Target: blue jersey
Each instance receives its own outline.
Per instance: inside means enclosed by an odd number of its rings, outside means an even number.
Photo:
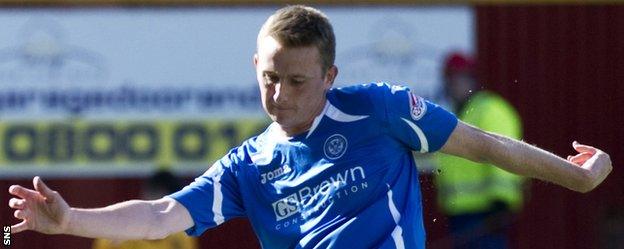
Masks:
[[[248,217],[263,248],[424,248],[425,237],[418,172],[411,152],[434,152],[442,147],[457,124],[455,116],[439,107],[411,93],[407,88],[382,84],[368,84],[329,90],[323,112],[315,119],[309,131],[290,138],[277,135],[279,127],[274,123],[261,134],[246,141],[240,146],[233,149],[187,187],[170,196],[186,207],[194,220],[194,226],[187,230],[188,234],[198,236],[207,229],[216,226],[233,217]]]

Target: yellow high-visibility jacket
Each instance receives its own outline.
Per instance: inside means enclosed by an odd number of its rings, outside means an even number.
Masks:
[[[184,232],[180,232],[171,235],[165,238],[160,240],[135,240],[125,241],[118,244],[108,240],[100,239],[95,240],[92,248],[95,249],[195,249],[199,248],[198,242],[196,238],[187,236]]]
[[[521,208],[523,200],[523,184],[524,178],[507,172],[491,165],[476,163],[461,158],[440,153],[436,159],[439,169],[435,179],[438,193],[438,203],[444,213],[448,215],[457,215],[487,211],[496,200],[506,204],[515,212]],[[520,139],[522,135],[522,127],[519,115],[513,107],[500,96],[491,92],[481,91],[472,96],[458,114],[459,119],[483,130],[505,135],[512,138]]]

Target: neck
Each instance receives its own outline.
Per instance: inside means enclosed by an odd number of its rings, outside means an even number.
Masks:
[[[278,124],[279,128],[280,126],[281,133],[287,137],[293,137],[309,130],[314,122],[315,119],[320,115],[324,108],[326,102],[326,98],[323,98],[316,106],[313,112],[310,112],[311,115],[306,119],[306,121],[298,125],[286,127]]]

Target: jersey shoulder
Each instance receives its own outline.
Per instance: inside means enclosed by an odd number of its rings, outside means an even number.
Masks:
[[[388,113],[398,111],[404,109],[409,110],[410,96],[416,99],[422,99],[412,94],[411,95],[409,88],[399,85],[392,85],[382,82],[374,83],[362,84],[332,89],[328,93],[327,97],[331,104],[346,113],[354,115],[370,115],[380,120],[386,120]]]
[[[371,115],[376,116],[382,114],[386,100],[386,96],[390,93],[399,89],[408,89],[401,86],[393,86],[386,83],[367,83],[331,89],[327,94],[327,98],[332,105],[344,112],[354,115]]]
[[[241,169],[254,164],[257,157],[270,142],[271,137],[268,133],[270,128],[270,125],[266,130],[259,134],[251,137],[245,140],[238,146],[231,148],[228,153],[220,159],[221,164],[227,167],[234,167],[234,171],[235,170]]]

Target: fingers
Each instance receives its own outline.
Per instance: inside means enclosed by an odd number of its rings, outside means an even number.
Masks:
[[[15,225],[11,226],[11,233],[14,234],[27,230],[28,230],[28,228],[27,221],[22,221],[22,222]]]
[[[568,156],[568,158],[567,160],[571,162],[580,166],[581,165],[582,165],[593,156],[592,154],[588,153],[582,153],[575,156]]]
[[[9,200],[9,207],[10,207],[14,209],[24,209],[26,205],[25,204],[25,200],[21,199],[13,198]]]
[[[597,149],[593,147],[586,145],[581,144],[576,141],[574,141],[572,145],[574,149],[580,153],[588,153],[592,154],[592,155],[596,153]]]
[[[30,189],[28,189],[18,185],[11,185],[9,189],[9,193],[17,196],[23,199],[33,198],[39,195],[38,194],[37,192]]]
[[[39,176],[35,176],[33,179],[33,184],[36,190],[40,193],[45,197],[48,198],[52,197],[54,193],[43,181]]]
[[[28,210],[16,210],[14,213],[14,217],[20,219],[25,220],[27,218],[30,213]]]

